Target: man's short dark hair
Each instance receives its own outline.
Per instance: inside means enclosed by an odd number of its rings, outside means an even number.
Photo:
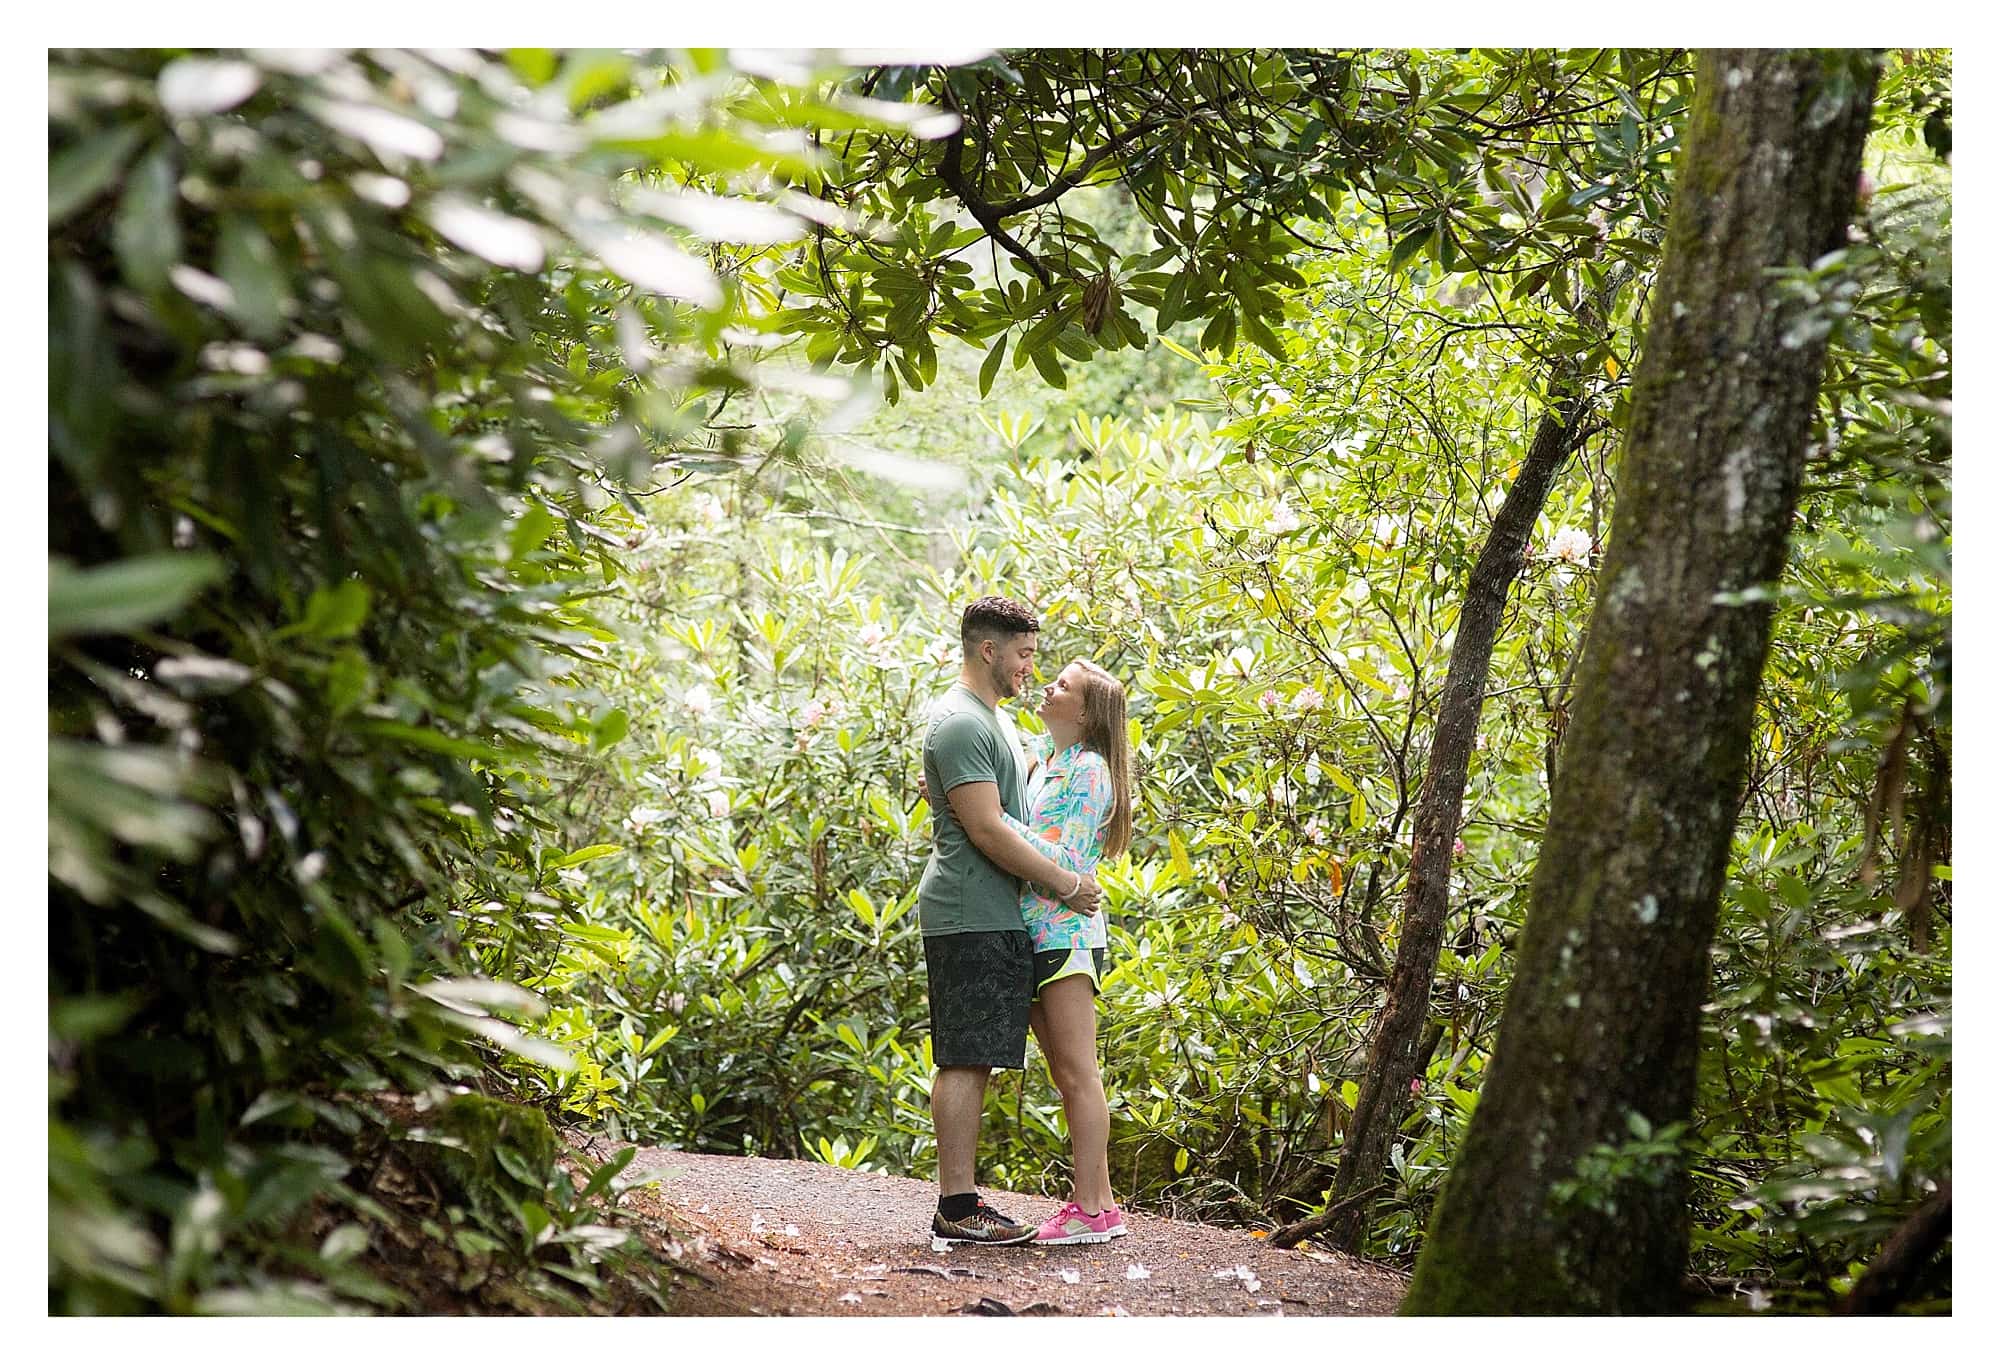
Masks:
[[[976,600],[966,607],[961,620],[961,644],[968,654],[975,650],[979,642],[988,639],[1002,640],[1020,634],[1040,632],[1040,622],[1034,612],[1024,604],[1003,596],[987,596]]]

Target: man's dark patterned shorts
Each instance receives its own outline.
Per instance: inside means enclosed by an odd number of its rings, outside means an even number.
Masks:
[[[941,1067],[1024,1068],[1034,960],[1030,934],[1021,930],[934,935],[924,938],[934,1065]]]

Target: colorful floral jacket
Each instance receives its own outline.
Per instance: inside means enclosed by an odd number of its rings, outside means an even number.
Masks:
[[[1077,742],[1051,758],[1032,793],[1027,821],[1007,821],[1020,834],[1038,842],[1045,854],[1071,872],[1092,873],[1103,853],[1104,835],[1113,803],[1113,787],[1106,759]],[[1106,923],[1102,908],[1090,916],[1073,911],[1029,882],[1024,882],[1020,909],[1037,951],[1106,946]]]

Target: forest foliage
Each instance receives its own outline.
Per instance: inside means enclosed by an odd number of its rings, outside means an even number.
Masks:
[[[792,57],[702,53],[52,53],[50,65],[50,1306],[53,1312],[409,1310],[424,1303],[395,1247],[424,1243],[494,1307],[623,1308],[666,1301],[616,1204],[616,1163],[571,1181],[543,1119],[633,1140],[931,1174],[924,998],[913,903],[929,833],[911,740],[926,702],[954,673],[958,604],[1006,590],[1041,611],[1045,660],[1090,656],[1128,681],[1142,775],[1138,842],[1103,873],[1113,931],[1102,1023],[1117,1192],[1134,1205],[1268,1228],[1325,1207],[1397,932],[1411,817],[1466,576],[1558,374],[1588,386],[1595,416],[1539,519],[1493,658],[1419,1081],[1364,1246],[1407,1264],[1480,1091],[1557,762],[1692,68],[1677,52],[1164,54],[1132,50],[813,70]],[[1694,1122],[1596,1153],[1568,1190],[1587,1202],[1663,1153],[1692,1172],[1695,1282],[1712,1306],[1824,1307],[1950,1170],[1950,68],[1937,53],[1889,57],[1852,243],[1789,281],[1832,346],[1722,908]],[[1031,1062],[988,1113],[982,1180],[1055,1193],[1066,1161],[1058,1099]],[[1949,1262],[1918,1298],[1948,1306]]]

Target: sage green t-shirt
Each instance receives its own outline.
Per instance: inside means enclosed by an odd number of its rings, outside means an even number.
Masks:
[[[953,787],[972,782],[994,782],[1003,811],[1017,820],[1024,818],[1022,764],[1018,744],[1003,727],[1001,716],[961,682],[933,704],[923,746],[923,764],[932,804],[933,849],[920,884],[918,906],[923,936],[1002,930],[1023,930],[1019,881],[989,860],[973,844],[953,812],[947,795]]]

